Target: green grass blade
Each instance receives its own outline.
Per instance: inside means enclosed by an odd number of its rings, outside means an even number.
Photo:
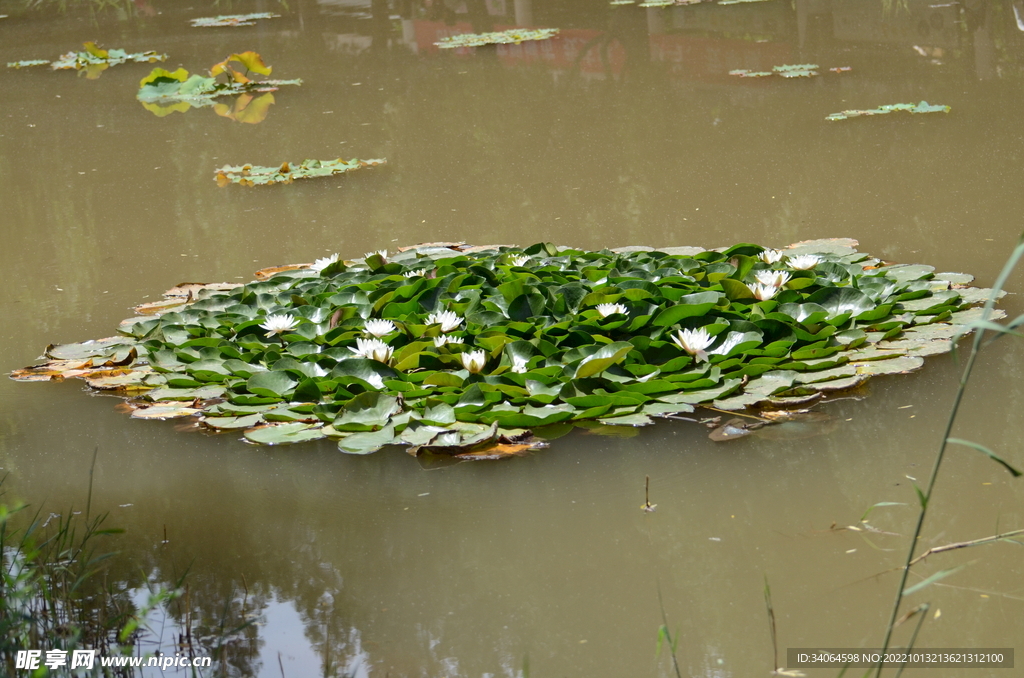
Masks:
[[[1004,467],[1015,477],[1020,477],[1022,472],[997,455],[990,449],[976,442],[955,438],[947,438],[947,443],[969,447],[978,451],[984,454]]]
[[[937,572],[911,587],[905,589],[902,593],[903,596],[908,596],[964,568],[966,564],[962,565]]]

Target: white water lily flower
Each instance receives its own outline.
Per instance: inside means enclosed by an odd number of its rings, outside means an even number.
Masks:
[[[332,264],[336,263],[339,258],[339,253],[334,253],[328,257],[318,258],[310,267],[313,271],[320,272]]]
[[[404,272],[402,275],[406,278],[421,277],[426,273],[426,269],[417,269]]]
[[[821,258],[815,255],[800,255],[795,257],[790,257],[788,261],[789,266],[795,270],[809,270],[814,268],[817,264],[821,262]]]
[[[463,319],[455,313],[451,311],[442,311],[444,312],[431,314],[425,319],[425,324],[430,325],[441,325],[441,331],[445,333],[450,332],[458,328]]]
[[[768,285],[754,284],[750,289],[758,300],[764,301],[773,298],[778,292],[780,288]]]
[[[764,249],[759,255],[760,259],[769,265],[780,261],[783,255],[781,251],[772,249]]]
[[[480,372],[484,369],[486,362],[485,352],[481,350],[458,354],[463,365],[470,373],[475,374]]]
[[[463,344],[465,340],[461,337],[452,336],[443,334],[434,338],[433,340],[435,347],[439,348],[447,344]]]
[[[511,372],[516,373],[523,373],[527,372],[527,360],[521,357],[513,357],[512,361]]]
[[[369,334],[378,338],[382,337],[396,330],[396,327],[392,321],[381,319],[370,319],[365,322],[364,330]]]
[[[603,319],[604,318],[614,314],[628,314],[628,309],[623,304],[615,303],[614,304],[608,303],[603,304],[597,304],[596,309]]]
[[[510,264],[514,267],[521,267],[531,260],[531,257],[528,255],[516,255],[511,257]]]
[[[357,338],[357,348],[350,348],[348,349],[358,356],[387,364],[390,362],[394,349],[379,339],[373,339]]]
[[[268,330],[265,336],[270,337],[292,331],[297,327],[298,322],[291,314],[273,314],[268,316],[266,322],[259,326],[263,329]]]
[[[764,270],[756,272],[755,276],[756,280],[762,285],[779,288],[783,286],[790,280],[791,276],[789,273],[783,271]]]
[[[700,360],[707,361],[707,354],[704,349],[708,348],[712,344],[714,340],[705,328],[700,328],[695,330],[685,329],[676,332],[672,339],[681,349]]]
[[[367,253],[363,257],[367,259],[375,255],[379,255],[387,263],[387,259],[388,251],[385,249],[376,251]]]

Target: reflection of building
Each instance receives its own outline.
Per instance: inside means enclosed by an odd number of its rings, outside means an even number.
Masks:
[[[664,9],[648,9],[647,22],[650,35],[650,57],[652,61],[668,64],[668,74],[678,79],[711,82],[736,80],[727,74],[732,69],[771,70],[772,66],[788,62],[792,51],[790,43],[779,41],[792,31],[793,20],[788,5],[776,2],[758,6],[745,7],[739,12],[734,7],[705,4]]]
[[[333,14],[367,18],[372,17],[371,4],[371,0],[316,0],[321,13],[330,15]]]
[[[787,32],[792,23],[792,13],[787,3],[773,2],[745,7],[738,11],[736,7],[703,4],[690,6],[680,6],[669,9],[670,20],[664,23],[672,29],[693,32],[701,31],[721,35],[759,37],[777,36]],[[651,8],[647,12],[652,13],[663,11]]]
[[[939,3],[922,0],[909,1],[907,7],[898,11],[885,12],[880,3],[860,0],[833,0],[831,9],[833,20],[834,37],[839,40],[887,43],[927,45],[933,47],[953,48],[959,46],[959,33],[960,5],[953,2]]]
[[[351,33],[331,34],[324,33],[325,47],[331,52],[338,52],[349,55],[356,55],[370,48],[373,42],[373,37]]]
[[[739,39],[698,37],[682,34],[655,34],[650,36],[651,61],[667,63],[669,75],[680,79],[713,82],[736,81],[735,76],[727,75],[732,69],[769,70],[775,65],[787,63],[792,49],[788,43],[772,42],[759,43]]]

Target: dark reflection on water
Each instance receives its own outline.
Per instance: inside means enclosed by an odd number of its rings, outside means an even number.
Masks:
[[[133,100],[146,65],[121,65],[94,80],[25,69],[0,73],[0,222],[7,292],[0,300],[3,371],[29,364],[45,344],[107,336],[131,306],[181,281],[249,279],[254,268],[432,240],[525,244],[543,240],[594,248],[632,244],[717,246],[742,241],[781,245],[805,238],[847,236],[887,259],[968,271],[990,285],[1017,233],[1024,147],[1019,120],[1024,42],[1021,2],[897,3],[845,0],[646,10],[585,1],[319,2],[195,5],[148,0],[101,12],[88,3],[23,11],[21,3],[0,0],[0,61],[51,57],[90,40],[132,51],[156,49],[194,73],[238,50],[255,49],[274,67],[274,77],[302,77],[304,85],[282,93],[261,125],[240,125],[210,114],[155,117]],[[100,446],[93,501],[128,531],[110,575],[130,586],[173,581],[191,564],[188,596],[199,638],[225,619],[259,621],[236,635],[230,652],[233,675],[436,676],[510,675],[669,675],[666,657],[654,660],[660,586],[686,674],[743,677],[772,668],[761,588],[770,577],[781,647],[877,645],[896,581],[887,571],[903,556],[905,538],[828,529],[857,523],[866,508],[882,500],[909,504],[873,511],[872,524],[904,535],[912,528],[913,479],[923,483],[959,370],[950,357],[939,357],[913,376],[877,379],[866,398],[823,406],[836,426],[809,437],[755,436],[715,445],[701,426],[669,421],[624,439],[573,434],[533,457],[426,470],[397,450],[362,458],[341,456],[328,443],[272,449],[175,430],[175,424],[129,421],[109,398],[84,396],[77,384],[0,384],[0,463],[16,496],[56,511],[85,502],[92,448]],[[1012,646],[1024,619],[1019,560],[1010,544],[943,555],[921,573],[975,560],[972,567],[915,597],[943,613],[926,624],[921,645]],[[927,547],[1021,527],[1022,489],[989,461],[960,450],[949,459],[926,531]],[[1021,461],[1021,344],[1002,340],[982,360],[957,432]],[[212,170],[222,165],[340,157],[388,158],[387,168],[262,190],[215,186]],[[549,42],[443,53],[431,44],[444,35],[517,26],[559,26],[562,34]],[[945,114],[824,121],[829,112],[924,100],[953,107]],[[187,18],[235,11],[276,11],[283,17],[240,29],[189,29]],[[817,79],[739,79],[729,69],[766,69],[785,63],[817,63]],[[655,513],[642,512],[644,476],[650,476]],[[1024,310],[1009,296],[1011,317]]]

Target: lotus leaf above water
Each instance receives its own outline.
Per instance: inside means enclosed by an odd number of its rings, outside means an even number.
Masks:
[[[276,18],[280,18],[281,15],[267,12],[262,13],[254,13],[234,15],[222,15],[214,17],[205,17],[190,19],[191,27],[231,27],[250,26],[255,25],[257,20]]]
[[[265,269],[249,284],[182,284],[120,324],[118,337],[46,348],[46,363],[14,372],[13,378],[32,382],[82,377],[91,387],[124,395],[139,418],[191,417],[207,432],[239,431],[252,443],[283,444],[331,437],[345,453],[364,454],[388,445],[407,445],[416,453],[442,451],[486,459],[521,452],[577,426],[611,433],[691,411],[699,404],[728,411],[789,408],[857,387],[873,375],[905,373],[922,367],[924,356],[950,351],[954,339],[969,331],[990,291],[967,287],[968,274],[935,273],[931,266],[889,264],[857,251],[852,239],[801,242],[778,251],[747,243],[716,250],[680,247],[587,251],[544,244],[524,248],[430,244],[343,261],[336,255],[313,262]],[[766,300],[753,291],[765,286],[775,290]]]
[[[462,34],[445,37],[433,44],[441,48],[477,47],[492,44],[519,44],[525,41],[545,40],[554,37],[560,30],[556,28],[541,28],[539,29],[513,29],[497,32],[491,32],[476,34]]]
[[[172,72],[158,67],[140,81],[140,89],[136,96],[145,108],[161,118],[173,112],[184,112],[194,108],[213,106],[220,115],[245,122],[258,122],[265,118],[268,106],[274,103],[273,97],[259,97],[252,101],[253,95],[277,91],[279,87],[286,85],[302,85],[302,79],[282,80],[256,80],[249,77],[253,73],[260,75],[270,75],[272,67],[266,64],[258,53],[249,51],[229,55],[223,62],[212,65],[209,77],[190,73],[182,67]],[[244,101],[233,108],[215,102],[218,97],[242,95]],[[223,74],[227,81],[220,81],[216,78]],[[243,112],[249,108],[253,109],[247,115]],[[244,68],[244,73],[239,70],[239,66]]]
[[[289,184],[298,179],[332,176],[364,168],[380,166],[386,164],[386,159],[354,159],[347,161],[341,159],[331,160],[306,160],[299,163],[286,162],[279,166],[265,167],[252,165],[232,166],[227,165],[215,171],[215,179],[221,188],[232,183],[248,186],[279,184]]]
[[[48,60],[28,60],[8,63],[7,67],[15,69],[49,64],[53,70],[68,70],[72,69],[84,72],[89,79],[96,79],[106,68],[128,62],[145,63],[152,63],[166,60],[168,55],[150,51],[135,53],[129,53],[121,49],[102,49],[93,42],[84,42],[85,51],[67,53],[52,62]]]

